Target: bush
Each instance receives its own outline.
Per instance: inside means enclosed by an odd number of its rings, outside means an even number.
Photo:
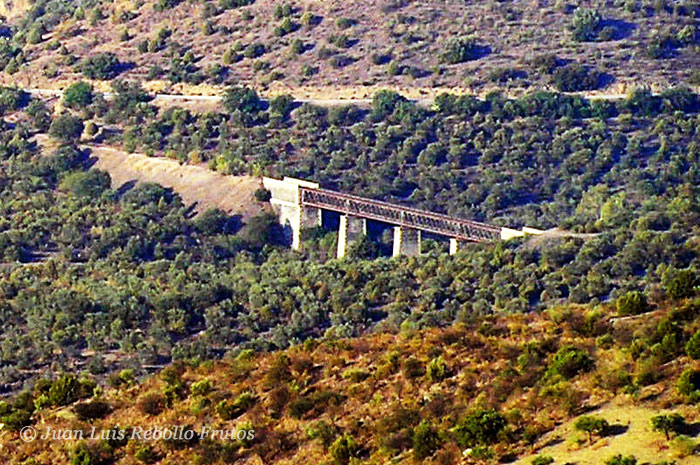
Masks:
[[[350,459],[356,456],[359,451],[359,447],[351,435],[346,434],[337,438],[330,447],[329,452],[333,460],[336,465],[347,465],[350,461]]]
[[[665,414],[653,416],[651,419],[651,424],[654,431],[664,432],[666,440],[670,440],[670,433],[674,432],[678,433],[685,425],[685,421],[684,417],[677,413]]]
[[[267,189],[263,187],[259,187],[254,193],[254,196],[257,201],[262,202],[269,202],[271,198],[271,192]]]
[[[576,430],[587,433],[589,442],[591,442],[593,434],[603,436],[609,427],[609,423],[604,419],[592,416],[588,416],[584,415],[577,419],[574,425]]]
[[[445,361],[443,357],[439,356],[428,363],[427,370],[427,375],[429,380],[434,383],[441,381],[447,377],[449,373],[449,370]]]
[[[63,179],[60,185],[61,189],[79,197],[94,198],[98,197],[105,191],[111,187],[111,177],[107,172],[95,169],[83,172],[77,172],[69,174]]]
[[[191,391],[192,395],[202,397],[208,395],[212,390],[212,382],[208,379],[202,379],[202,380],[192,383],[191,387]]]
[[[646,312],[649,308],[646,297],[643,293],[636,291],[631,291],[619,297],[616,302],[617,311],[619,316],[636,315]]]
[[[137,405],[138,408],[142,413],[153,416],[160,414],[165,408],[166,404],[166,399],[162,394],[153,392],[145,394],[138,400]]]
[[[623,456],[620,454],[618,454],[612,457],[611,457],[605,461],[605,465],[636,465],[637,461],[636,457],[632,455],[628,456]]]
[[[679,299],[691,297],[695,294],[695,287],[698,286],[698,279],[696,274],[693,270],[685,269],[677,272],[674,277],[666,281],[665,288],[666,292],[674,299]]]
[[[582,349],[577,348],[573,346],[565,346],[558,350],[548,368],[547,373],[548,376],[559,375],[567,379],[569,379],[577,375],[578,373],[588,371],[594,367],[594,361],[588,352]]]
[[[442,441],[438,432],[430,423],[424,420],[413,430],[413,454],[415,459],[419,460],[423,460],[433,455],[435,451],[439,449]]]
[[[698,331],[689,339],[685,346],[685,350],[687,355],[693,359],[700,360],[700,331]]]
[[[549,465],[555,462],[555,460],[550,456],[539,455],[531,461],[531,465]]]
[[[80,118],[67,114],[63,114],[56,118],[51,125],[49,129],[49,135],[57,139],[67,142],[79,139],[84,128],[83,122]]]
[[[687,369],[680,376],[676,386],[679,392],[693,402],[700,400],[700,370]]]
[[[76,404],[73,408],[73,410],[81,421],[86,421],[103,418],[109,413],[111,412],[111,405],[105,401],[95,400],[93,401]]]
[[[459,444],[463,447],[472,447],[478,445],[487,445],[493,443],[498,439],[498,435],[507,427],[507,421],[505,416],[494,410],[478,410],[470,414],[460,421],[454,429]]]
[[[216,408],[217,413],[221,419],[226,421],[234,419],[241,415],[251,408],[257,402],[257,398],[253,393],[247,392],[243,392],[233,401],[224,400],[219,403]]]
[[[80,399],[92,396],[95,386],[94,381],[86,379],[79,379],[75,376],[66,374],[52,382],[46,394],[49,405],[58,406],[65,406],[73,403]]]
[[[442,53],[441,58],[443,62],[450,64],[456,64],[468,61],[474,60],[480,57],[482,48],[473,37],[459,37],[451,40],[447,42],[445,51]]]
[[[115,54],[109,52],[95,55],[84,60],[81,65],[81,73],[90,79],[108,80],[117,76],[118,72],[119,61]]]
[[[224,93],[222,102],[225,109],[231,113],[238,111],[247,114],[254,114],[264,109],[263,103],[256,92],[253,89],[245,87],[229,87]]]
[[[93,100],[93,91],[92,86],[88,83],[81,81],[69,86],[65,91],[63,97],[63,101],[64,105],[70,108],[77,109],[83,108],[91,104]]]
[[[0,116],[10,111],[15,111],[21,107],[27,99],[27,95],[22,90],[8,87],[0,87]]]
[[[574,11],[572,27],[575,41],[588,41],[593,40],[596,38],[602,19],[600,13],[596,10],[585,8],[578,8]]]
[[[377,121],[381,120],[392,114],[397,106],[408,101],[402,96],[394,91],[382,90],[375,93],[372,100],[372,118]]]
[[[594,90],[600,87],[602,75],[597,70],[586,67],[580,64],[571,64],[555,69],[553,76],[553,83],[561,92],[573,92],[589,90]]]

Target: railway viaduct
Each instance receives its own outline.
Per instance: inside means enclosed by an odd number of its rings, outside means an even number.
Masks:
[[[324,210],[340,213],[337,254],[338,258],[344,257],[349,247],[367,233],[367,219],[394,225],[393,256],[420,254],[422,231],[450,237],[450,254],[457,253],[461,244],[468,242],[492,242],[525,236],[527,234],[539,234],[543,232],[529,227],[518,230],[501,227],[411,208],[320,188],[319,184],[289,177],[280,180],[264,177],[263,186],[271,192],[270,201],[279,218],[280,222],[291,234],[292,249],[299,250],[301,246],[301,230],[322,225],[322,214]]]

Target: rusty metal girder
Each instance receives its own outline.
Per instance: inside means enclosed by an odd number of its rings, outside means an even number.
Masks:
[[[500,241],[501,227],[451,217],[444,215],[406,207],[323,189],[310,189],[301,187],[299,191],[299,203],[303,206],[309,206],[375,220],[395,225],[443,235],[465,241],[482,242]]]

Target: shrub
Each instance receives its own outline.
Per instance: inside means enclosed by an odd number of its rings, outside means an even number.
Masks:
[[[553,76],[553,83],[561,92],[572,92],[589,90],[593,90],[599,88],[601,84],[601,74],[597,70],[574,63],[555,69]]]
[[[333,460],[336,465],[347,465],[350,461],[350,459],[356,456],[359,451],[359,447],[351,435],[346,434],[337,438],[330,447],[329,452]]]
[[[414,379],[419,377],[423,375],[424,371],[423,365],[418,359],[413,356],[409,356],[402,364],[402,371],[405,377],[410,379]]]
[[[555,462],[555,461],[551,456],[539,455],[531,461],[531,465],[549,465]]]
[[[82,74],[91,79],[107,80],[112,79],[117,76],[118,72],[119,61],[115,54],[109,52],[95,55],[84,60],[81,65],[81,70]]]
[[[56,118],[51,125],[49,129],[49,134],[53,137],[65,141],[65,142],[72,141],[79,139],[84,128],[83,122],[80,118],[67,114],[63,114]]]
[[[573,346],[565,346],[558,350],[548,368],[547,373],[548,376],[559,375],[567,379],[571,378],[581,372],[589,371],[594,365],[594,361],[588,352],[582,349],[577,348]]]
[[[413,455],[418,460],[423,460],[433,455],[435,451],[439,449],[442,441],[438,432],[430,423],[424,420],[413,430]]]
[[[145,445],[139,448],[134,454],[134,458],[141,462],[145,464],[151,464],[156,462],[159,458],[158,454],[156,453],[150,445]]]
[[[674,432],[678,433],[685,425],[685,419],[679,413],[675,413],[671,414],[664,414],[653,416],[651,419],[651,424],[654,431],[664,432],[666,440],[670,440],[670,433]]]
[[[93,93],[92,86],[88,83],[81,81],[69,86],[65,91],[63,97],[64,106],[75,109],[83,108],[91,104],[93,99]]]
[[[97,400],[93,400],[93,401],[76,404],[73,408],[73,410],[81,421],[86,421],[96,419],[103,418],[111,411],[111,407],[108,402]]]
[[[649,308],[646,297],[643,293],[636,291],[631,291],[619,297],[616,302],[617,314],[623,316],[640,314],[646,312]]]
[[[19,109],[27,99],[27,95],[22,90],[8,87],[0,87],[0,115],[2,115],[9,111],[13,111]]]
[[[69,174],[63,179],[60,185],[61,189],[79,197],[92,198],[98,197],[105,191],[111,187],[111,179],[109,174],[104,171],[95,169],[84,172],[77,172]]]
[[[698,331],[689,339],[685,346],[685,350],[687,355],[692,358],[696,360],[700,360],[700,331]]]
[[[609,427],[609,423],[604,419],[592,416],[584,415],[577,419],[574,425],[576,430],[587,433],[589,442],[592,442],[592,438],[593,434],[603,436]]]
[[[66,374],[52,382],[46,394],[48,403],[54,406],[65,406],[71,404],[80,399],[88,397],[92,395],[95,387],[94,381],[86,379],[79,379],[75,376]]]
[[[442,53],[441,58],[443,62],[450,64],[456,64],[468,61],[474,60],[480,57],[480,52],[481,48],[474,37],[459,37],[451,40],[447,42],[445,51]]]
[[[140,411],[145,414],[154,416],[160,414],[165,408],[166,404],[166,400],[164,396],[159,393],[154,392],[145,394],[137,401],[137,406]]]
[[[588,41],[593,40],[596,38],[602,19],[600,13],[596,10],[585,8],[578,8],[574,11],[572,27],[575,41]]]
[[[192,395],[197,396],[205,396],[209,394],[212,390],[212,382],[208,379],[202,379],[202,380],[192,383],[191,387],[191,391]]]
[[[449,370],[445,361],[443,357],[439,356],[428,363],[427,370],[427,375],[429,380],[434,383],[441,381],[448,376]]]
[[[459,444],[463,447],[472,447],[476,445],[487,445],[496,441],[499,434],[507,427],[507,421],[504,415],[494,410],[477,410],[459,421],[457,425],[454,429]]]
[[[693,402],[700,400],[700,370],[688,369],[682,373],[677,382],[676,386],[679,392]]]
[[[620,454],[618,454],[612,457],[611,457],[605,461],[605,465],[636,465],[637,461],[636,457],[632,455],[628,456],[623,456]]]
[[[679,299],[691,297],[695,294],[695,288],[698,284],[698,279],[696,274],[693,270],[685,269],[677,272],[674,277],[666,281],[665,288],[666,292],[674,299]]]
[[[270,201],[271,197],[271,192],[267,189],[263,187],[259,187],[254,193],[254,196],[257,201],[262,202],[266,202]]]
[[[398,105],[407,101],[403,96],[395,92],[386,90],[382,90],[375,93],[372,100],[372,118],[377,121],[383,119],[392,114]]]
[[[253,89],[246,87],[229,87],[224,93],[222,103],[225,109],[231,113],[238,111],[247,114],[254,114],[263,110],[264,106],[257,93]]]

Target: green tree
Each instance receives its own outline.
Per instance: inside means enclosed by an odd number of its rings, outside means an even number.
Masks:
[[[51,125],[49,129],[49,134],[55,138],[67,142],[74,141],[80,138],[84,127],[82,119],[68,114],[63,114],[56,118]]]
[[[662,432],[665,434],[666,440],[670,440],[670,432],[679,432],[685,425],[685,420],[683,416],[677,413],[673,413],[671,414],[664,414],[653,416],[651,419],[651,424],[654,431]]]
[[[330,447],[329,452],[336,465],[345,465],[349,464],[351,458],[355,457],[359,451],[359,447],[352,436],[348,434],[346,434],[337,438]]]
[[[687,355],[692,358],[696,360],[700,360],[700,331],[698,331],[689,339],[685,346],[685,350]]]
[[[91,104],[93,100],[93,90],[91,85],[83,81],[80,81],[70,85],[65,91],[63,98],[64,105],[70,108],[77,109],[83,108]]]
[[[482,48],[478,43],[476,39],[472,37],[458,37],[448,41],[445,49],[441,56],[442,61],[449,64],[456,64],[468,61],[474,60],[480,57],[480,49]]]
[[[698,278],[696,272],[690,269],[684,269],[677,272],[669,279],[667,279],[665,286],[666,292],[674,299],[679,299],[691,297],[695,294],[698,283]]]
[[[438,432],[428,421],[424,420],[413,430],[413,455],[418,460],[424,460],[434,454],[440,447],[442,441]]]
[[[69,174],[62,180],[60,186],[62,190],[70,192],[77,196],[82,197],[94,198],[98,197],[105,191],[111,187],[111,180],[110,176],[107,172],[95,169],[87,171],[82,171]]]
[[[568,379],[573,377],[581,372],[589,371],[594,365],[594,361],[588,352],[582,349],[577,348],[573,346],[565,346],[558,350],[548,368],[547,373],[548,376],[559,375]]]
[[[595,435],[603,436],[609,427],[607,420],[598,417],[585,415],[578,418],[574,424],[574,427],[579,431],[587,433],[589,442],[592,442],[592,436]]]
[[[496,442],[500,433],[506,428],[507,424],[506,418],[500,413],[494,410],[478,410],[471,413],[461,420],[454,429],[459,444],[463,447],[472,447],[478,445],[487,445]]]
[[[573,27],[574,39],[577,41],[587,41],[594,40],[597,36],[598,31],[602,20],[600,13],[596,10],[588,8],[579,8],[574,11],[573,20]]]
[[[117,76],[120,62],[114,53],[109,52],[107,53],[100,53],[85,59],[82,63],[80,68],[83,75],[90,79],[107,80],[112,79]]]
[[[620,454],[618,454],[612,457],[611,457],[605,461],[605,465],[636,465],[637,461],[636,457],[632,455],[627,456],[623,456]]]
[[[631,291],[617,298],[616,305],[617,311],[619,315],[623,316],[640,314],[648,311],[649,307],[646,297],[643,293],[636,291]]]

